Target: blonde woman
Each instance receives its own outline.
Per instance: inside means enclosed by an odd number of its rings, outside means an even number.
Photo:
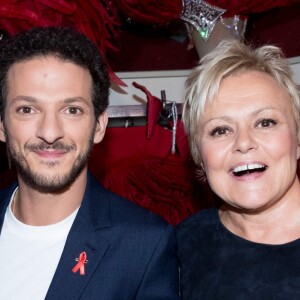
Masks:
[[[255,49],[236,41],[224,41],[212,52],[203,58],[199,67],[194,70],[187,82],[186,99],[184,106],[183,120],[189,140],[192,154],[195,161],[203,171],[211,188],[223,201],[223,205],[218,209],[203,210],[184,221],[177,229],[181,270],[181,298],[190,300],[197,299],[231,300],[238,299],[300,299],[300,186],[297,174],[297,161],[300,155],[299,138],[299,122],[300,100],[296,85],[293,81],[290,68],[280,49],[273,46],[265,46]]]

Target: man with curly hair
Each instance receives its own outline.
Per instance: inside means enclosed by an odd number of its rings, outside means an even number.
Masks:
[[[173,229],[160,218],[125,199],[104,189],[88,171],[87,164],[92,145],[102,141],[107,123],[107,109],[110,83],[106,66],[96,46],[85,36],[69,28],[44,27],[22,32],[1,42],[0,53],[0,117],[0,140],[6,142],[10,161],[17,171],[17,182],[0,193],[0,255],[2,259],[0,277],[1,284],[0,299],[116,299],[178,299],[178,270],[175,250]]]

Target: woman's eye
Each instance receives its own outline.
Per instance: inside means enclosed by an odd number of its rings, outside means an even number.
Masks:
[[[271,119],[261,119],[263,120],[259,120],[257,123],[257,127],[259,127],[266,128],[271,127],[277,124],[277,122],[275,120]]]
[[[66,112],[69,114],[73,114],[73,115],[77,114],[81,114],[82,112],[82,110],[77,107],[70,107],[68,108],[67,108]]]
[[[229,130],[227,127],[217,127],[213,129],[210,133],[211,136],[223,136],[227,134],[228,134]]]

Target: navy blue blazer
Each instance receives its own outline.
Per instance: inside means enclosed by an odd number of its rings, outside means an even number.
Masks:
[[[78,299],[85,300],[131,300],[136,299],[145,300],[149,299],[174,300],[179,299],[178,292],[178,269],[173,228],[156,215],[121,197],[106,190],[89,174],[86,190],[83,201],[69,233],[63,252],[46,296],[46,300],[74,300]],[[2,228],[5,213],[12,193],[17,185],[13,185],[0,193],[0,231]],[[71,271],[77,263],[75,259],[85,250],[88,262],[84,265],[85,275],[80,275],[79,271],[75,273]]]

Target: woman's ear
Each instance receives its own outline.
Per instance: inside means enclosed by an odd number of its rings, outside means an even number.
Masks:
[[[105,133],[108,121],[108,117],[106,112],[104,112],[98,117],[97,122],[94,137],[94,143],[96,144],[102,141],[103,138]]]

